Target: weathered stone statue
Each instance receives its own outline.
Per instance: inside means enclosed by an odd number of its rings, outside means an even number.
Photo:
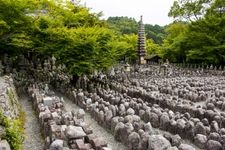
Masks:
[[[163,75],[167,75],[168,73],[169,62],[167,58],[166,61],[166,62],[161,65],[159,69],[159,70],[160,75],[163,69]]]
[[[4,65],[8,64],[9,58],[8,59],[8,54],[4,54],[3,63]]]
[[[47,94],[49,93],[49,89],[48,84],[45,84],[44,93]]]
[[[28,60],[23,56],[25,55],[21,55],[19,56],[19,60],[18,64],[21,70],[22,69],[26,69],[29,64]]]
[[[66,67],[66,65],[64,64],[62,64],[62,70],[65,71]]]
[[[0,76],[2,76],[4,71],[3,68],[4,70],[3,64],[2,66],[2,61],[0,59]]]
[[[51,70],[51,66],[52,68],[51,64],[51,60],[49,59],[48,58],[47,63],[48,70]]]
[[[194,64],[194,69],[196,69],[197,68],[197,64]]]
[[[5,73],[8,74],[9,74],[11,69],[10,66],[12,63],[11,59],[8,57],[8,54],[4,54],[3,63],[4,67],[5,66],[4,70],[5,68]]]
[[[111,76],[115,76],[115,70],[116,69],[112,68],[109,75]]]
[[[60,63],[57,68],[59,70],[63,69],[62,68],[62,65]]]
[[[52,63],[52,70],[56,70],[57,68],[55,64],[56,63]]]
[[[52,57],[52,64],[55,65],[56,63],[56,59],[53,55]]]
[[[83,77],[83,87],[86,91],[87,89],[87,85],[89,80],[87,76],[85,74]]]
[[[213,65],[211,64],[209,69],[212,70],[213,70]]]
[[[44,70],[48,70],[48,61],[46,59],[44,62]]]
[[[129,64],[127,62],[124,69],[126,72],[130,72],[131,69]]]
[[[98,76],[98,71],[96,70],[94,70],[94,76]]]

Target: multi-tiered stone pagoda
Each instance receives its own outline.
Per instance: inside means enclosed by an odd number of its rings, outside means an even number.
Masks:
[[[145,37],[145,30],[142,18],[142,17],[141,15],[141,20],[139,22],[138,37],[138,45],[137,49],[138,57],[138,62],[140,65],[145,64],[146,64],[145,55],[146,57],[146,52]]]

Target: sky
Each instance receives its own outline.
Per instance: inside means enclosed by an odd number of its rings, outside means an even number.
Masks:
[[[143,22],[147,24],[151,24],[155,25],[156,24],[161,25],[165,25],[170,23],[174,20],[173,19],[168,17],[168,13],[172,5],[174,0],[81,0],[81,3],[86,5],[89,8],[91,8],[91,12],[103,12],[103,18],[106,19],[110,16],[126,16],[134,18],[138,21],[140,20],[140,16],[143,15]]]

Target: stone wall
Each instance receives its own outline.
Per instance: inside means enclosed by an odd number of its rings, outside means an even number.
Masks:
[[[18,118],[21,112],[20,103],[19,105],[18,97],[16,93],[16,90],[13,84],[13,79],[9,76],[2,76],[4,77],[0,77],[0,117],[1,115],[0,120],[1,120],[0,125],[0,139],[2,139],[0,142],[0,149],[4,149],[9,150],[11,145],[9,144],[13,142],[9,140],[8,141],[4,139],[8,139],[10,138],[6,131],[7,131],[7,129],[11,128],[11,124],[13,124],[15,119],[19,119]],[[22,137],[22,135],[19,135],[20,134],[18,131],[17,135],[18,133],[18,137]],[[7,124],[6,121],[10,121],[10,125]],[[18,143],[22,144],[21,141]],[[18,145],[19,147],[21,146],[19,145]]]
[[[14,87],[12,78],[8,76],[3,76],[5,77],[1,77],[0,81],[1,85],[0,90],[0,108],[4,116],[8,117],[12,119],[14,119],[18,116],[19,112],[19,104],[18,97],[16,93],[15,87]]]

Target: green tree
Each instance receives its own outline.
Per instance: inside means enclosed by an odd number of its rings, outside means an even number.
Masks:
[[[111,41],[115,40],[114,39],[114,35],[112,31],[106,28],[94,27],[80,27],[80,28],[68,30],[58,30],[57,29],[58,33],[52,36],[56,37],[50,42],[57,44],[59,49],[55,52],[56,56],[58,56],[63,63],[65,63],[71,73],[79,75],[92,73],[95,69],[106,69],[114,63],[116,58],[115,58],[112,50],[112,46]],[[61,38],[60,37],[60,36],[63,36],[63,43]]]
[[[180,27],[179,26],[180,30],[170,30],[168,35],[164,42],[164,56],[168,58],[173,58],[174,61],[181,62],[185,60],[190,63],[202,63],[211,64],[211,63],[219,65],[225,65],[224,61],[225,55],[225,44],[224,46],[225,38],[225,30],[224,32],[225,24],[225,1],[221,0],[217,0],[213,1],[209,0],[197,0],[195,1],[176,1],[177,4],[171,8],[170,15],[175,18],[177,17],[189,19],[191,22],[185,24],[185,28]],[[175,23],[171,26],[173,26],[177,23]],[[194,7],[187,7],[192,6]]]
[[[138,23],[134,18],[122,17],[109,17],[107,20],[108,26],[112,29],[123,35],[124,34],[137,34],[138,30]],[[166,35],[165,34],[164,27],[162,26],[157,25],[145,24],[145,30],[147,39],[153,39],[155,43],[160,44],[162,44],[162,42]]]
[[[175,1],[174,1],[173,5],[170,10],[168,15],[171,17],[180,21],[194,21],[198,20],[204,16],[213,0],[177,0]]]
[[[174,23],[168,26],[166,29],[167,34],[168,34],[164,41],[163,45],[162,54],[164,57],[164,59],[168,59],[172,62],[185,62],[186,60],[186,54],[183,43],[184,43],[185,38],[187,31],[187,29],[188,25],[184,23],[180,22],[176,23]]]
[[[225,29],[224,31],[225,25],[225,14],[220,14],[220,12],[218,12],[213,15],[212,14],[208,15],[203,19],[191,24],[189,28],[189,31],[187,35],[187,40],[186,44],[189,48],[187,55],[188,60],[191,62],[200,63],[204,62],[209,64],[211,63],[219,65],[225,65]]]
[[[137,39],[138,39],[137,35],[133,34],[128,35],[126,34],[123,35],[117,38],[117,40],[112,43],[116,46],[114,46],[115,52],[117,55],[118,60],[127,61],[131,63],[135,63],[137,59]]]
[[[160,44],[162,44],[164,39],[166,36],[165,27],[157,25],[154,25],[154,26],[150,24],[145,24],[145,28],[146,36],[147,39],[152,39],[155,43]]]
[[[158,44],[156,44],[153,40],[149,39],[147,39],[146,42],[146,46],[147,54],[150,55],[161,55],[162,51],[161,53],[161,49],[162,47]]]
[[[138,28],[138,24],[134,18],[124,17],[109,17],[107,20],[107,21],[109,28],[113,29],[113,30],[117,31],[122,34],[137,34]]]
[[[0,0],[0,26],[1,30],[0,35],[0,43],[1,53],[8,53],[16,55],[20,54],[24,54],[28,56],[27,53],[34,54],[40,58],[44,58],[53,55],[57,56],[62,63],[65,63],[71,73],[78,75],[91,73],[96,69],[105,69],[114,63],[117,59],[114,54],[115,46],[111,44],[116,38],[116,34],[111,30],[106,28],[105,22],[99,19],[100,14],[90,13],[89,9],[78,4],[75,5],[66,1],[42,0],[38,1],[34,0]]]
[[[0,0],[0,47],[1,51],[0,52],[1,54],[5,53],[16,54],[23,52],[28,49],[32,47],[33,44],[30,36],[29,33],[32,27],[32,17],[28,15],[26,15],[32,11],[33,11],[32,5],[34,1],[26,0]]]

